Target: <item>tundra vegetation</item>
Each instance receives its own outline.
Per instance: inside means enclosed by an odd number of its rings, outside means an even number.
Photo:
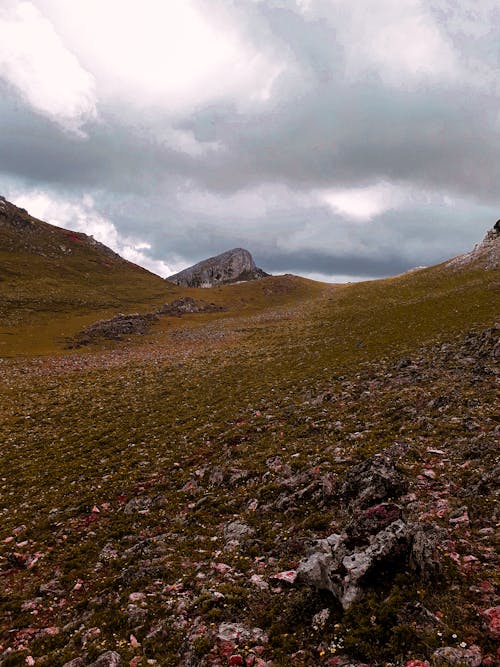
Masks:
[[[499,271],[471,264],[454,269],[444,264],[386,280],[344,285],[327,285],[292,276],[278,276],[205,290],[179,288],[114,257],[107,258],[84,240],[66,242],[72,252],[50,250],[40,232],[25,249],[1,247],[0,410],[0,665],[88,666],[353,665],[495,664],[500,629],[495,540],[498,520],[498,364],[500,353],[498,318]],[[67,345],[93,324],[121,314],[145,316],[148,328],[111,337],[97,335],[80,348]],[[173,313],[165,304],[188,298],[212,307]]]

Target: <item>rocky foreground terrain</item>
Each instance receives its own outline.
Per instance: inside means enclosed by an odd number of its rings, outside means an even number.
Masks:
[[[495,665],[500,619],[495,579],[498,563],[494,540],[498,518],[498,427],[495,392],[500,354],[500,326],[474,331],[442,346],[418,349],[411,357],[363,364],[353,376],[333,376],[276,394],[248,397],[224,423],[193,423],[181,437],[178,421],[187,419],[181,410],[168,429],[135,430],[127,446],[96,432],[91,439],[101,443],[96,450],[77,424],[74,441],[83,444],[83,455],[60,472],[64,482],[57,491],[40,488],[31,502],[25,472],[35,461],[14,465],[18,476],[3,478],[4,518],[10,527],[2,541],[3,608],[2,664],[78,665],[267,665],[426,664]],[[18,367],[4,370],[25,396],[2,442],[22,457],[27,436],[43,447],[50,421],[78,418],[75,368],[69,365],[31,369],[49,391],[65,386],[62,405],[29,395],[25,371]],[[120,370],[111,378],[122,401],[151,422],[151,406],[130,390],[153,372],[144,367]],[[90,408],[94,416],[110,409],[109,397],[88,401],[89,376],[82,378],[83,412]],[[133,479],[112,481],[119,460],[133,471]],[[62,457],[68,456],[68,443],[56,445]],[[37,473],[50,482],[50,471]],[[23,502],[8,501],[17,493]]]
[[[55,340],[46,356],[13,356],[0,359],[0,664],[62,667],[227,666],[397,666],[496,665],[500,657],[500,604],[498,596],[499,378],[498,270],[472,260],[461,267],[442,265],[385,281],[343,286],[322,285],[285,275],[211,290],[212,304],[202,299],[206,291],[162,300],[139,316],[98,317],[99,310],[86,315],[87,330],[99,332],[83,349],[69,350]],[[137,336],[127,328],[137,321],[150,327]],[[73,335],[78,333],[81,314],[73,316]],[[23,327],[5,329],[25,340]]]

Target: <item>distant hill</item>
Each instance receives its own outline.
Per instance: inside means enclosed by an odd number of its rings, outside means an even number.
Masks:
[[[141,305],[175,292],[163,279],[124,259],[113,251],[90,236],[58,227],[34,218],[25,210],[0,197],[0,317],[3,324],[32,320],[36,313],[83,312],[113,308],[140,308]]]
[[[227,284],[264,278],[269,275],[256,266],[251,254],[248,250],[240,248],[234,248],[214,257],[206,259],[171,276],[167,280],[183,287],[200,287],[204,288]]]

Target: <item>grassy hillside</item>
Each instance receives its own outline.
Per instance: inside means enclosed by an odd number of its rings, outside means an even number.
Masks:
[[[352,662],[405,664],[410,659],[427,659],[442,646],[481,652],[487,664],[495,664],[495,631],[484,612],[496,606],[494,527],[498,520],[496,460],[498,359],[493,352],[499,330],[481,333],[498,319],[498,272],[471,267],[456,272],[441,266],[386,280],[334,287],[286,275],[212,290],[175,290],[166,298],[153,285],[143,309],[183,293],[225,306],[224,312],[161,318],[149,334],[70,353],[45,330],[47,357],[4,358],[0,366],[0,483],[1,665],[24,665],[30,655],[37,665],[61,666],[78,656],[86,666],[106,651],[117,651],[124,665],[229,665],[245,659],[249,665],[337,665],[336,656],[348,654]],[[406,518],[439,532],[439,580],[425,580],[406,563],[394,563],[350,610],[344,612],[331,594],[274,577],[281,572],[294,572],[313,540],[341,532],[358,511],[346,501],[342,489],[352,467],[380,452],[409,484],[403,497],[391,498]],[[68,307],[73,332],[97,313],[113,311],[113,304],[95,303],[86,314]],[[14,318],[3,331],[15,332],[23,343],[10,352],[28,356],[24,330]]]
[[[26,335],[26,341],[17,341],[15,349],[19,354],[23,349],[35,351],[48,339],[71,327],[71,319],[100,311],[108,311],[122,308],[143,309],[175,292],[175,288],[148,271],[123,259],[88,236],[51,225],[32,217],[26,211],[0,199],[0,354],[7,353],[10,346],[9,337]]]

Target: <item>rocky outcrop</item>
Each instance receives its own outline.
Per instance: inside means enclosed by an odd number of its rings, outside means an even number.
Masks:
[[[489,230],[482,242],[476,245],[474,249],[470,252],[456,257],[447,262],[447,266],[454,269],[460,269],[472,264],[487,270],[493,270],[499,268],[500,264],[500,220],[498,220],[490,231]]]
[[[212,312],[219,312],[225,310],[222,306],[194,299],[190,297],[182,297],[170,303],[166,303],[158,309],[157,314],[164,315],[175,316],[179,317],[186,314],[194,314]]]
[[[238,282],[260,279],[270,275],[257,267],[249,251],[241,248],[236,248],[202,261],[166,279],[182,287],[205,288]]]
[[[405,520],[403,507],[392,502],[383,502],[399,496],[406,490],[407,481],[399,471],[381,457],[375,456],[352,469],[345,482],[341,492],[344,500],[349,500],[353,515],[341,534],[334,534],[317,542],[310,551],[308,557],[302,560],[297,570],[297,582],[331,592],[345,610],[382,582],[390,581],[396,572],[411,569],[423,581],[438,580],[441,570],[438,554],[438,546],[443,538],[441,531],[435,526]]]
[[[138,334],[143,335],[149,332],[151,326],[159,317],[153,313],[148,313],[144,315],[138,314],[119,314],[111,319],[98,321],[83,330],[67,343],[69,348],[79,348],[97,342],[103,339],[114,340],[121,341],[125,335]]]

